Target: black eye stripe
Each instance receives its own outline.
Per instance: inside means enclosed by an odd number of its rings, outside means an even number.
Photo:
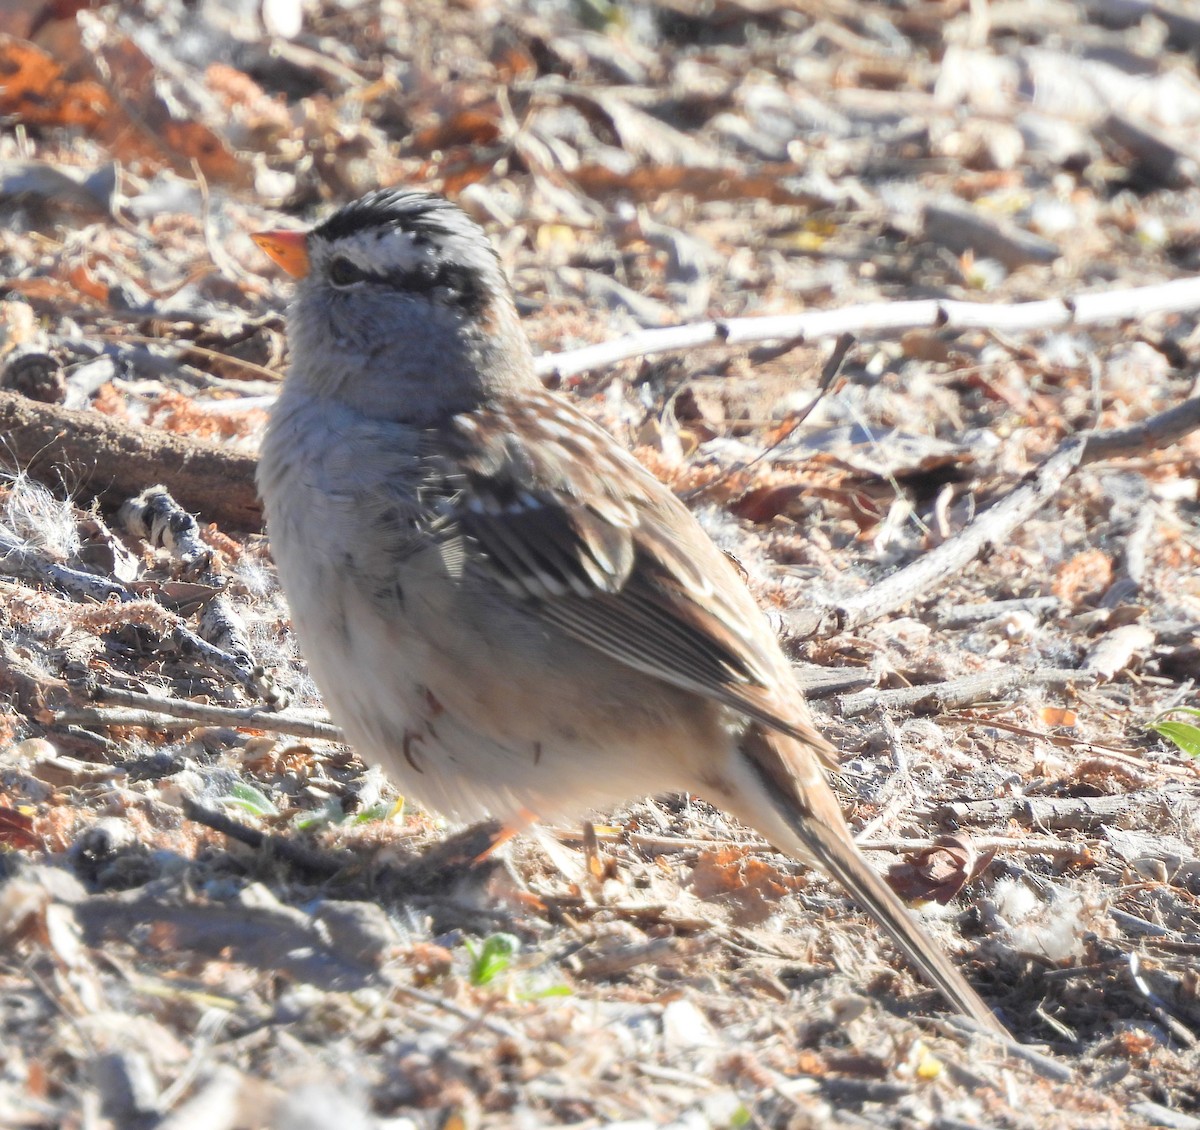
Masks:
[[[468,312],[477,312],[485,304],[486,298],[477,272],[455,264],[422,264],[412,269],[381,274],[368,272],[342,255],[331,260],[327,274],[333,286],[347,287],[361,281],[389,287],[399,292],[426,295],[460,307]]]
[[[441,264],[431,269],[429,265],[413,271],[393,273],[387,281],[396,289],[438,297],[440,291],[443,298],[469,312],[474,312],[481,308],[485,298],[478,273],[455,264]]]

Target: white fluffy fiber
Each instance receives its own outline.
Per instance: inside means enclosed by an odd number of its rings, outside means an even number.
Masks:
[[[1091,906],[1078,894],[1057,892],[1049,901],[1045,901],[1024,882],[1016,878],[1003,878],[997,882],[992,893],[992,899],[997,912],[1009,925],[1006,939],[1017,951],[1039,955],[1056,964],[1083,956],[1083,937],[1090,929]]]

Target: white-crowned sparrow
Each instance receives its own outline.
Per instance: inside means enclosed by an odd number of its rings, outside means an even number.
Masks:
[[[605,433],[538,381],[505,275],[484,232],[456,206],[427,192],[392,188],[345,206],[310,232],[267,232],[254,239],[299,282],[288,320],[291,366],[264,442],[258,476],[274,556],[312,674],[353,745],[431,807],[465,819],[488,813],[513,822],[570,815],[641,795],[684,790],[701,795],[761,832],[775,847],[836,876],[955,1008],[996,1030],[990,1010],[856,849],[822,767],[833,751],[816,729],[776,639],[737,571],[681,503]]]

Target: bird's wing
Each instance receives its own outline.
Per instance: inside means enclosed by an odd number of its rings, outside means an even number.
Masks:
[[[438,437],[437,448],[452,447],[454,468],[453,525],[473,565],[485,571],[544,620],[600,652],[670,684],[712,698],[772,728],[794,736],[829,760],[833,750],[809,723],[787,663],[769,627],[732,563],[711,541],[680,502],[597,427],[567,404],[548,395],[529,400],[516,414],[483,409],[455,417]]]

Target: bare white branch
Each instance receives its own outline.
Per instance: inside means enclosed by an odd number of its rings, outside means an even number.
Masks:
[[[535,364],[540,375],[556,374],[562,379],[634,357],[719,345],[777,342],[809,342],[850,333],[858,337],[887,337],[917,329],[988,329],[1011,333],[1116,322],[1200,309],[1200,278],[1187,278],[1154,285],[1015,304],[930,300],[868,304],[785,315],[750,317],[696,323],[645,331],[592,346],[537,357]]]

